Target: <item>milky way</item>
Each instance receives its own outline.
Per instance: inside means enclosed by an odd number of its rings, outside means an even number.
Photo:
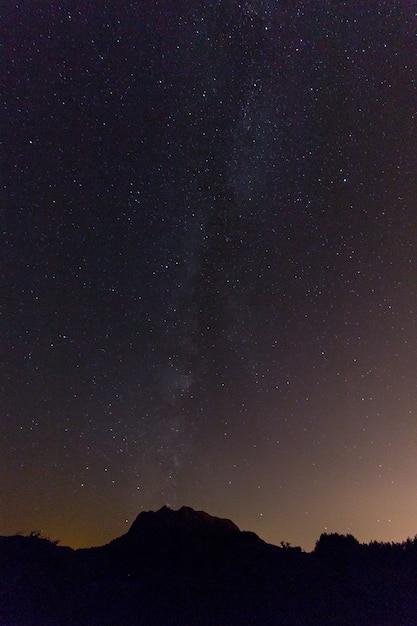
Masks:
[[[417,533],[414,475],[417,467],[417,334],[416,87],[415,7],[409,2],[244,2],[150,2],[113,1],[92,9],[86,1],[68,3],[39,1],[34,8],[18,1],[3,10],[4,42],[2,180],[1,422],[2,480],[0,534],[38,529],[73,546],[99,544],[121,533],[140,510],[185,504],[230,519],[275,544],[284,540],[310,549],[323,530],[354,534],[360,540],[402,540]]]

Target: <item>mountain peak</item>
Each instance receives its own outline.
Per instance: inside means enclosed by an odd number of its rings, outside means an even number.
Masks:
[[[197,511],[185,505],[177,510],[164,506],[159,510],[140,513],[126,534],[112,541],[109,545],[115,567],[120,567],[120,563],[131,572],[137,569],[137,563],[147,563],[149,567],[169,570],[194,567],[197,562],[210,570],[220,567],[228,567],[238,559],[241,563],[251,555],[263,553],[268,546],[256,534],[242,531],[232,521],[212,516],[202,511]]]
[[[212,516],[202,511],[197,511],[190,507],[184,506],[177,510],[172,509],[167,506],[164,506],[156,512],[152,511],[140,513],[128,531],[128,535],[135,536],[148,533],[151,528],[153,532],[158,532],[165,531],[187,533],[200,533],[214,535],[223,535],[233,533],[241,533],[240,529],[230,520]]]

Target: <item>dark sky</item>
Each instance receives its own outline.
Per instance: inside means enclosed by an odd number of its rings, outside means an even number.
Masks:
[[[184,504],[226,518],[276,544],[283,540],[311,549],[322,531],[352,533],[360,540],[402,540],[417,533],[417,167],[415,3],[408,0],[373,1],[201,0],[16,1],[1,8],[2,66],[0,377],[0,535],[37,529],[74,547],[103,543],[125,532],[139,511]]]

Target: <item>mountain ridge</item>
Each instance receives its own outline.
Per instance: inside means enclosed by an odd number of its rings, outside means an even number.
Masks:
[[[203,529],[211,529],[220,533],[241,532],[237,525],[229,519],[216,517],[209,514],[203,511],[197,510],[187,506],[183,506],[179,509],[173,509],[165,505],[155,512],[151,511],[141,512],[136,518],[128,531],[127,535],[132,535],[150,525],[162,527],[175,526],[190,530]]]
[[[37,535],[0,537],[0,626],[185,626],[203,625],[212,626],[353,626],[416,626],[417,622],[417,538],[400,544],[360,544],[352,535],[325,534],[320,537],[313,552],[308,553],[284,543],[279,547],[267,544],[254,533],[240,530],[234,522],[185,507],[175,510],[164,508],[140,513],[125,534],[102,546],[74,550]]]

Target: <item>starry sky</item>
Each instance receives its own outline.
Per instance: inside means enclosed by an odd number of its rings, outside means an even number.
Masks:
[[[100,545],[125,532],[140,511],[186,505],[231,520],[274,544],[284,540],[309,550],[322,532],[352,533],[360,540],[400,541],[417,534],[417,248],[416,3],[409,0],[301,0],[190,0],[14,1],[2,6],[1,146],[0,453],[0,535],[38,529],[72,547]]]

